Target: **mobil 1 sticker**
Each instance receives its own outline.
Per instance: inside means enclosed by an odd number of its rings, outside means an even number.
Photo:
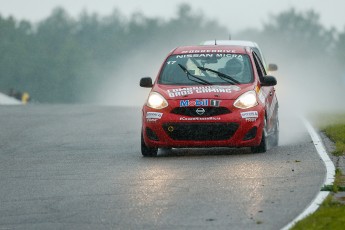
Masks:
[[[221,102],[221,100],[216,100],[210,99],[212,100],[206,99],[198,99],[194,100],[180,100],[180,107],[196,106],[197,107],[204,106],[208,106],[219,107]]]

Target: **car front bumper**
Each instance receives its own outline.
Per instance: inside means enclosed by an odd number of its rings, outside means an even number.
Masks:
[[[236,109],[229,113],[220,115],[203,117],[199,116],[187,116],[171,113],[169,109],[159,110],[154,110],[146,106],[143,107],[142,128],[145,144],[150,147],[161,148],[208,147],[245,147],[258,146],[261,141],[265,115],[264,108],[259,105],[253,108],[245,110]]]

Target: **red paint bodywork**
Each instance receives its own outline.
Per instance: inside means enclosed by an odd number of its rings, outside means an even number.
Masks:
[[[180,89],[194,87],[206,87],[202,85],[187,85],[183,86],[179,85],[164,85],[156,83],[166,60],[164,61],[162,66],[154,83],[151,91],[160,93],[167,101],[169,105],[163,109],[153,109],[144,104],[142,111],[142,128],[145,144],[150,147],[166,148],[193,147],[245,147],[258,146],[261,141],[265,118],[266,116],[268,132],[272,127],[272,119],[276,116],[275,109],[278,105],[276,98],[275,91],[273,86],[265,87],[261,86],[259,78],[253,58],[252,50],[239,46],[203,46],[192,46],[188,47],[180,47],[172,51],[168,54],[167,58],[171,55],[182,54],[205,53],[220,53],[226,51],[226,53],[232,53],[245,54],[249,55],[252,63],[254,77],[254,81],[249,84],[244,84],[236,85],[240,90],[229,93],[210,92],[186,95],[182,96],[170,97],[167,90]],[[175,140],[171,138],[162,126],[167,123],[193,124],[194,123],[229,123],[227,122],[237,123],[239,127],[232,137],[226,140],[204,140],[200,141],[192,140]],[[220,106],[228,108],[232,113],[216,116],[215,121],[211,116],[204,120],[192,117],[186,117],[190,120],[185,120],[186,116],[178,115],[170,112],[175,108],[180,107],[180,100],[196,100],[194,99],[220,100]],[[257,98],[258,104],[254,107],[247,109],[241,109],[234,107],[234,103],[237,98],[244,93],[251,90],[256,90],[257,94],[260,90],[264,98],[264,102]],[[248,121],[241,117],[241,112],[257,111],[259,117],[254,121]],[[257,133],[254,139],[247,140],[243,140],[245,135],[254,127],[257,127]],[[146,117],[147,112],[158,112],[163,114],[160,119],[154,119],[149,121]],[[158,136],[159,140],[157,141],[148,138],[145,128],[149,128]],[[195,109],[199,108],[196,105]]]

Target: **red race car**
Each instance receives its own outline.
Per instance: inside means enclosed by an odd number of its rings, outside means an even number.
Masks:
[[[141,151],[143,156],[157,156],[158,148],[225,147],[251,147],[252,152],[265,152],[268,148],[278,145],[279,137],[278,103],[274,86],[278,83],[273,76],[267,76],[265,69],[257,54],[249,47],[243,46],[219,45],[201,45],[197,46],[179,47],[170,52],[164,61],[154,84],[149,76],[140,80],[140,87],[152,88],[147,100],[142,110]]]

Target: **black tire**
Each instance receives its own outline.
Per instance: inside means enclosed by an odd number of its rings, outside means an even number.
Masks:
[[[259,146],[257,146],[251,147],[252,154],[253,153],[263,153],[267,151],[268,147],[267,137],[266,118],[265,120],[264,127],[262,133],[262,138],[260,143]]]
[[[158,150],[158,148],[151,148],[147,146],[146,145],[144,141],[143,134],[142,132],[141,135],[141,152],[144,157],[153,157],[157,156]]]

